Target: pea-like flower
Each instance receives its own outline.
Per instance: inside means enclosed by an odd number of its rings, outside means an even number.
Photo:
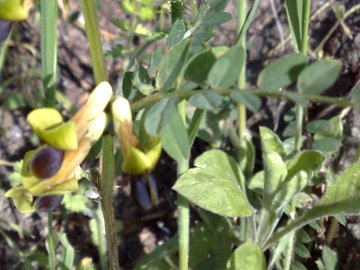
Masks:
[[[70,119],[66,122],[63,122],[63,118],[57,110],[50,108],[42,108],[33,110],[26,118],[36,135],[45,143],[36,149],[27,152],[24,157],[21,174],[22,184],[21,186],[13,188],[6,192],[6,197],[11,197],[19,211],[24,213],[36,210],[36,205],[39,208],[45,208],[44,204],[49,202],[50,195],[54,195],[61,196],[68,192],[77,191],[79,175],[77,172],[80,165],[88,154],[92,144],[100,138],[107,124],[107,118],[104,110],[111,98],[112,94],[112,87],[106,82],[102,82],[94,89],[85,105]]]
[[[33,4],[33,0],[0,0],[0,20],[13,21],[18,21],[27,19],[29,15],[29,11]]]
[[[122,161],[121,168],[123,172],[133,175],[131,183],[131,192],[134,198],[143,209],[147,210],[156,205],[158,200],[157,187],[155,179],[151,174],[159,159],[162,147],[160,138],[148,136],[141,124],[137,137],[134,131],[132,116],[129,103],[125,98],[119,96],[112,105],[112,113],[115,132],[120,142],[120,147],[122,155]]]
[[[115,132],[119,139],[123,159],[121,167],[123,172],[135,175],[139,175],[150,172],[153,170],[156,165],[161,153],[161,142],[160,138],[144,136],[139,141],[133,130],[133,125],[132,116],[128,100],[122,97],[118,97],[112,104],[112,112]]]

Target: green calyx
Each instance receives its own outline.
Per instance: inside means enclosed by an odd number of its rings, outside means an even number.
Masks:
[[[136,147],[128,145],[127,153],[125,157],[123,157],[122,167],[122,171],[126,173],[137,175],[152,171],[155,167],[159,158],[161,153],[161,149],[162,145],[160,139],[154,139],[149,143],[149,147],[143,151]]]

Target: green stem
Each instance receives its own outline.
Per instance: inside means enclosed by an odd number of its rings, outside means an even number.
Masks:
[[[106,246],[107,244],[104,235],[104,229],[105,225],[102,210],[98,208],[92,213],[94,213],[96,225],[96,229],[98,241],[99,252],[100,262],[100,268],[101,270],[105,270],[107,268],[106,255]]]
[[[238,84],[238,88],[240,89],[244,89],[246,85],[246,34],[244,34],[240,37],[239,44],[243,47],[245,54],[243,64],[241,71],[239,75]],[[238,117],[239,133],[239,137],[240,139],[244,137],[246,130],[246,109],[244,105],[240,103],[238,105]],[[238,32],[240,32],[245,22],[247,13],[246,10],[246,0],[237,0],[238,20]]]
[[[189,240],[190,218],[190,210],[189,203],[187,199],[178,194],[178,197],[177,202],[179,210],[178,223],[178,231],[179,237],[178,241],[179,245],[179,269],[182,270],[187,270],[188,268],[189,254]]]
[[[11,162],[4,160],[0,160],[0,166],[6,166],[15,167],[16,163],[15,162]]]
[[[179,247],[179,270],[188,270],[189,252],[189,245],[190,215],[190,208],[188,200],[179,194],[177,201],[179,211],[178,222],[178,231],[179,237],[178,241]],[[188,163],[185,161],[177,163],[177,176],[180,177],[188,168]],[[185,123],[186,120],[186,112],[185,110],[186,106],[186,102],[184,101],[179,103],[178,109],[180,116]]]
[[[293,254],[294,247],[295,241],[295,231],[294,231],[289,234],[289,240],[287,244],[287,249],[285,257],[284,270],[289,270],[291,269],[291,265]]]
[[[302,25],[302,33],[301,37],[302,37],[301,49],[300,49],[302,54],[307,55],[308,43],[308,33],[310,16],[310,12],[311,0],[304,0],[303,3]],[[298,104],[296,106],[296,126],[295,147],[295,152],[299,152],[301,150],[302,140],[303,123],[304,111],[304,107]]]
[[[82,12],[83,10],[85,21],[85,26],[90,48],[90,51],[93,69],[95,81],[96,85],[103,81],[108,81],[107,75],[102,48],[97,16],[96,15],[96,6],[94,0],[81,0]]]
[[[296,107],[296,127],[295,146],[295,151],[298,152],[301,150],[302,142],[302,133],[303,119],[304,109],[301,105],[297,104]]]
[[[101,205],[103,213],[105,226],[105,233],[106,235],[109,254],[109,262],[111,270],[115,270],[119,269],[119,262],[115,227],[115,223],[113,207],[113,184],[115,168],[114,159],[114,143],[112,135],[104,135],[103,138],[102,145],[101,168],[100,190],[101,200]]]
[[[49,211],[48,214],[48,239],[47,248],[48,252],[49,268],[51,270],[56,270],[56,261],[55,246],[56,246],[55,242],[56,242],[54,238],[52,222],[53,222],[53,215],[51,211]]]
[[[276,92],[271,92],[255,89],[241,89],[235,88],[231,89],[206,89],[208,90],[198,89],[187,91],[180,90],[164,93],[157,93],[143,98],[131,104],[131,108],[132,112],[137,112],[144,108],[152,105],[162,99],[168,97],[176,97],[180,99],[186,99],[190,98],[193,94],[201,93],[216,92],[223,96],[228,96],[234,91],[243,91],[246,93],[253,94],[260,97],[267,97],[282,98],[289,99],[289,95],[290,96],[295,99],[305,99],[313,102],[317,102],[327,104],[332,104],[336,105],[340,107],[348,107],[353,106],[352,102],[346,98],[341,98],[324,96],[291,92],[286,91]]]
[[[284,227],[279,229],[279,230],[270,236],[262,246],[264,251],[276,243],[283,237],[289,233],[293,232],[315,220],[319,219],[326,216],[332,216],[337,213],[342,209],[343,205],[340,204],[335,206],[334,205],[316,206],[313,208],[305,211],[300,217],[296,218],[289,223]]]
[[[58,8],[56,0],[40,0],[40,11],[41,15],[40,19],[41,25],[41,38],[40,42],[41,52],[41,74],[43,82],[44,91],[45,95],[45,102],[46,106],[54,107],[56,105],[55,92],[57,57],[57,18]]]
[[[99,184],[100,188],[101,201],[101,205],[104,218],[106,236],[108,248],[110,269],[115,270],[119,269],[119,260],[116,237],[115,224],[113,205],[113,199],[112,195],[113,189],[114,171],[114,143],[112,135],[107,135],[103,136],[102,149],[102,154],[100,158],[101,175]],[[92,61],[95,83],[98,84],[103,81],[107,81],[107,75],[101,43],[99,28],[96,13],[95,0],[81,0],[82,9],[84,14],[85,21],[85,25],[90,47],[90,53]]]

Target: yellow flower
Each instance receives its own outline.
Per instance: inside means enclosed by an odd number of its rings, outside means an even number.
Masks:
[[[87,102],[69,121],[63,123],[61,114],[55,110],[50,108],[42,108],[34,110],[28,115],[27,119],[34,131],[46,144],[33,151],[29,151],[24,158],[22,172],[22,186],[11,189],[5,193],[6,197],[11,197],[19,211],[24,212],[30,212],[35,210],[34,201],[36,197],[50,195],[62,195],[70,191],[76,191],[78,187],[76,172],[79,166],[88,154],[92,144],[100,138],[107,124],[107,119],[104,110],[111,98],[112,94],[112,87],[106,82],[102,82],[91,93]],[[56,166],[57,160],[61,157],[61,165]],[[44,164],[50,159],[55,162]],[[45,155],[44,159],[41,155]]]
[[[112,104],[112,112],[115,132],[118,137],[120,142],[120,146],[123,158],[122,167],[122,171],[126,173],[138,175],[152,171],[156,165],[161,153],[161,139],[152,137],[147,139],[147,142],[141,145],[133,129],[133,125],[132,116],[128,100],[122,97],[118,97]]]
[[[0,20],[16,21],[25,20],[29,15],[29,11],[33,4],[33,0],[0,0]]]

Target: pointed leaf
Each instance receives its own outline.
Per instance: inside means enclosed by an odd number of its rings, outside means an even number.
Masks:
[[[187,162],[190,156],[190,148],[188,136],[187,131],[181,118],[177,111],[170,120],[168,124],[163,128],[161,132],[161,136],[163,147],[167,154],[177,162],[178,164],[182,162]]]
[[[177,110],[177,99],[176,97],[173,97],[169,98],[165,98],[154,104],[146,113],[145,124],[145,128],[148,134],[154,136],[156,136],[161,130],[170,120]]]
[[[174,46],[180,42],[183,38],[186,31],[186,27],[183,21],[181,20],[177,20],[173,25],[168,36],[167,40],[167,44],[170,46]]]
[[[350,214],[352,213],[356,213],[360,211],[360,162],[358,161],[349,167],[340,175],[338,179],[334,184],[329,187],[325,194],[320,200],[317,206],[318,207],[322,206],[323,207],[331,208],[333,206],[331,212],[335,214],[342,212]]]
[[[289,85],[296,80],[299,74],[305,66],[307,61],[307,57],[302,54],[294,54],[292,55],[287,55],[280,58],[271,63],[262,70],[259,75],[257,82],[258,87],[266,91],[276,91]]]
[[[285,157],[285,152],[284,148],[279,139],[272,131],[264,127],[260,127],[261,142],[262,150],[262,156],[264,165],[265,181],[264,191],[265,205],[268,207],[270,207],[274,196],[279,189],[286,177],[287,173],[287,169],[284,161]]]
[[[331,60],[321,60],[312,64],[303,70],[300,74],[298,78],[297,87],[300,93],[313,94],[319,94],[333,85],[339,77],[341,69],[341,64],[339,61]]]
[[[234,159],[223,152],[219,150],[209,150],[195,160],[195,165],[197,168],[191,169],[184,173],[177,181],[174,188],[177,192],[199,206],[212,212],[225,216],[248,216],[252,214],[253,210],[246,197],[244,183],[245,179],[236,163]]]
[[[295,46],[297,51],[299,51],[301,47],[302,37],[302,33],[303,11],[303,1],[305,0],[285,0],[287,14],[290,27],[292,33],[293,43]]]
[[[177,78],[181,71],[186,60],[187,54],[189,50],[190,44],[190,39],[185,39],[174,47],[162,60],[160,64],[156,80],[156,85],[159,91],[167,91],[171,90],[174,86]]]
[[[324,159],[324,155],[321,152],[312,150],[307,150],[299,153],[289,161],[288,165],[287,163],[288,173],[286,179],[288,180],[290,179],[296,174],[301,171],[305,171],[308,175],[312,172],[320,167]]]
[[[191,58],[188,63],[184,74],[184,78],[189,81],[195,82],[200,84],[201,83],[206,79],[211,68],[216,61],[216,57],[212,51],[210,50],[206,50]]]
[[[244,50],[240,45],[236,45],[228,50],[224,55],[218,58],[218,59],[212,67],[209,73],[208,78],[210,85],[215,88],[227,88],[233,85],[238,78],[245,60],[245,54]]]

